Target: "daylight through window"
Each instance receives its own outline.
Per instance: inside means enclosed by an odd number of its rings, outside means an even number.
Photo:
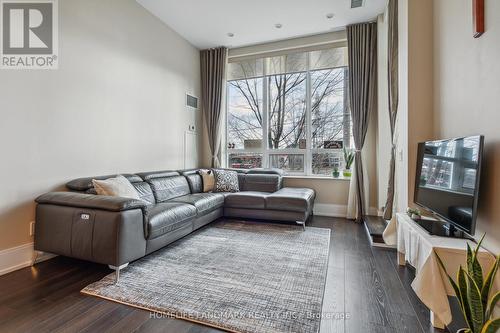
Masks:
[[[264,58],[259,58],[230,61],[228,68],[227,104],[227,166],[233,168],[271,167],[283,169],[290,174],[313,175],[331,175],[334,166],[343,169],[342,147],[351,148],[351,121],[346,99],[348,83],[347,50],[346,46],[328,49],[286,54]]]

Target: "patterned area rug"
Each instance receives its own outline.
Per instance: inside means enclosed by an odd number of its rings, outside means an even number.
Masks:
[[[308,227],[304,232],[300,226],[220,220],[150,255],[131,264],[121,272],[119,284],[114,285],[114,273],[82,289],[83,293],[144,309],[160,314],[188,320],[233,332],[292,332],[315,333],[319,330],[329,251],[330,229]]]

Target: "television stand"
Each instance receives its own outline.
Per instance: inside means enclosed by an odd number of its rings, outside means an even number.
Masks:
[[[468,239],[469,238],[465,233],[458,229],[454,226],[448,223],[439,220],[426,218],[422,218],[418,220],[412,220],[426,230],[430,235],[435,236],[445,237],[462,238]]]
[[[448,295],[453,297],[454,291],[449,286],[448,279],[441,271],[436,255],[440,257],[446,266],[449,273],[454,275],[465,261],[467,244],[474,249],[475,245],[471,240],[449,237],[442,237],[431,235],[422,225],[427,226],[437,224],[443,226],[444,222],[424,219],[417,224],[407,214],[398,213],[395,220],[391,221],[388,227],[389,231],[395,226],[393,233],[397,236],[395,240],[397,246],[399,266],[408,263],[416,269],[415,278],[411,285],[416,294],[431,311],[431,322],[434,327],[441,328],[452,321],[452,314],[448,304]],[[478,259],[483,267],[492,267],[495,263],[495,256],[488,253],[485,249],[481,248],[478,253]]]

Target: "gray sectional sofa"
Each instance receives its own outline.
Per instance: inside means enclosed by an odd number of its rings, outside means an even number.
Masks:
[[[129,180],[138,192],[141,200],[118,197],[96,195],[91,179],[107,179],[115,175],[74,179],[66,184],[70,192],[53,192],[42,195],[36,199],[35,250],[52,253],[108,265],[116,271],[116,277],[118,281],[120,270],[131,262],[155,251],[181,238],[221,217],[244,218],[278,221],[292,221],[301,225],[305,228],[305,224],[312,211],[315,193],[312,189],[302,188],[283,188],[283,175],[280,170],[266,169],[254,169],[250,170],[238,170],[238,179],[240,192],[228,193],[203,193],[202,179],[197,170],[147,172],[123,175]]]

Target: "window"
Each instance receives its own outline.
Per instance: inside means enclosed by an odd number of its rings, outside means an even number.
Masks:
[[[285,54],[271,57],[229,62],[228,70],[227,97],[227,157],[228,167],[237,168],[270,167],[283,169],[290,174],[315,175],[330,175],[334,167],[343,168],[342,147],[351,148],[351,122],[346,100],[347,76],[347,47],[340,47],[331,49]]]

